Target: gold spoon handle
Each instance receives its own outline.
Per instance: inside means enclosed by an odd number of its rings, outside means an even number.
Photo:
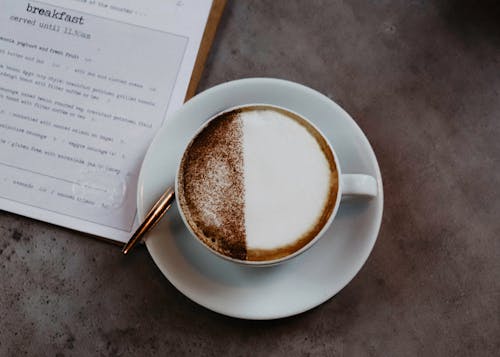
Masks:
[[[154,205],[145,218],[141,225],[139,226],[130,239],[125,245],[122,250],[122,253],[126,255],[141,239],[146,233],[156,225],[170,207],[175,199],[175,193],[173,188],[169,187],[162,195],[158,201]]]

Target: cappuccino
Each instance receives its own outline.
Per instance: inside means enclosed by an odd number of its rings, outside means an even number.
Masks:
[[[268,261],[288,256],[303,247],[317,236],[332,214],[338,194],[338,174],[334,156],[322,135],[307,121],[295,114],[282,109],[269,106],[249,106],[224,113],[213,119],[197,134],[188,146],[181,161],[178,176],[178,201],[184,216],[191,229],[202,242],[219,253],[235,259],[251,261]]]

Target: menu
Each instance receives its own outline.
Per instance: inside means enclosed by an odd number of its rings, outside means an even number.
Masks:
[[[139,2],[131,0],[56,0],[44,1],[0,0],[0,209],[9,211],[114,240],[125,242],[138,224],[136,216],[136,184],[141,163],[150,142],[169,114],[183,103],[211,5],[210,0],[144,0]]]

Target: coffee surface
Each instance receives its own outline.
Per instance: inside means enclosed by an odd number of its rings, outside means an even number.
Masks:
[[[242,260],[274,260],[291,254],[310,242],[318,233],[329,219],[336,201],[338,186],[338,176],[333,155],[323,137],[305,120],[284,110],[265,106],[253,106],[225,113],[209,122],[190,143],[182,159],[178,180],[178,200],[188,224],[198,237],[213,250],[230,257]]]

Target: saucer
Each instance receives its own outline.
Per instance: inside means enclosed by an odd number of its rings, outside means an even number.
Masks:
[[[383,191],[381,175],[375,155],[366,137],[351,117],[329,98],[312,89],[289,81],[266,78],[250,78],[224,83],[198,94],[167,119],[150,146],[143,162],[139,177],[137,203],[139,220],[143,220],[149,209],[166,188],[174,184],[175,173],[183,151],[192,135],[208,118],[228,108],[250,103],[270,104],[287,108],[309,119],[327,136],[338,156],[342,173],[362,173],[374,176],[378,184],[378,196],[368,201],[350,201],[342,202],[334,222],[319,241],[311,248],[302,254],[280,265],[263,268],[237,265],[214,255],[193,238],[183,223],[175,204],[146,239],[146,246],[155,263],[170,282],[187,297],[210,310],[233,317],[260,320],[281,318],[301,313],[317,306],[332,297],[351,281],[366,261],[375,243],[381,223],[383,207]]]

